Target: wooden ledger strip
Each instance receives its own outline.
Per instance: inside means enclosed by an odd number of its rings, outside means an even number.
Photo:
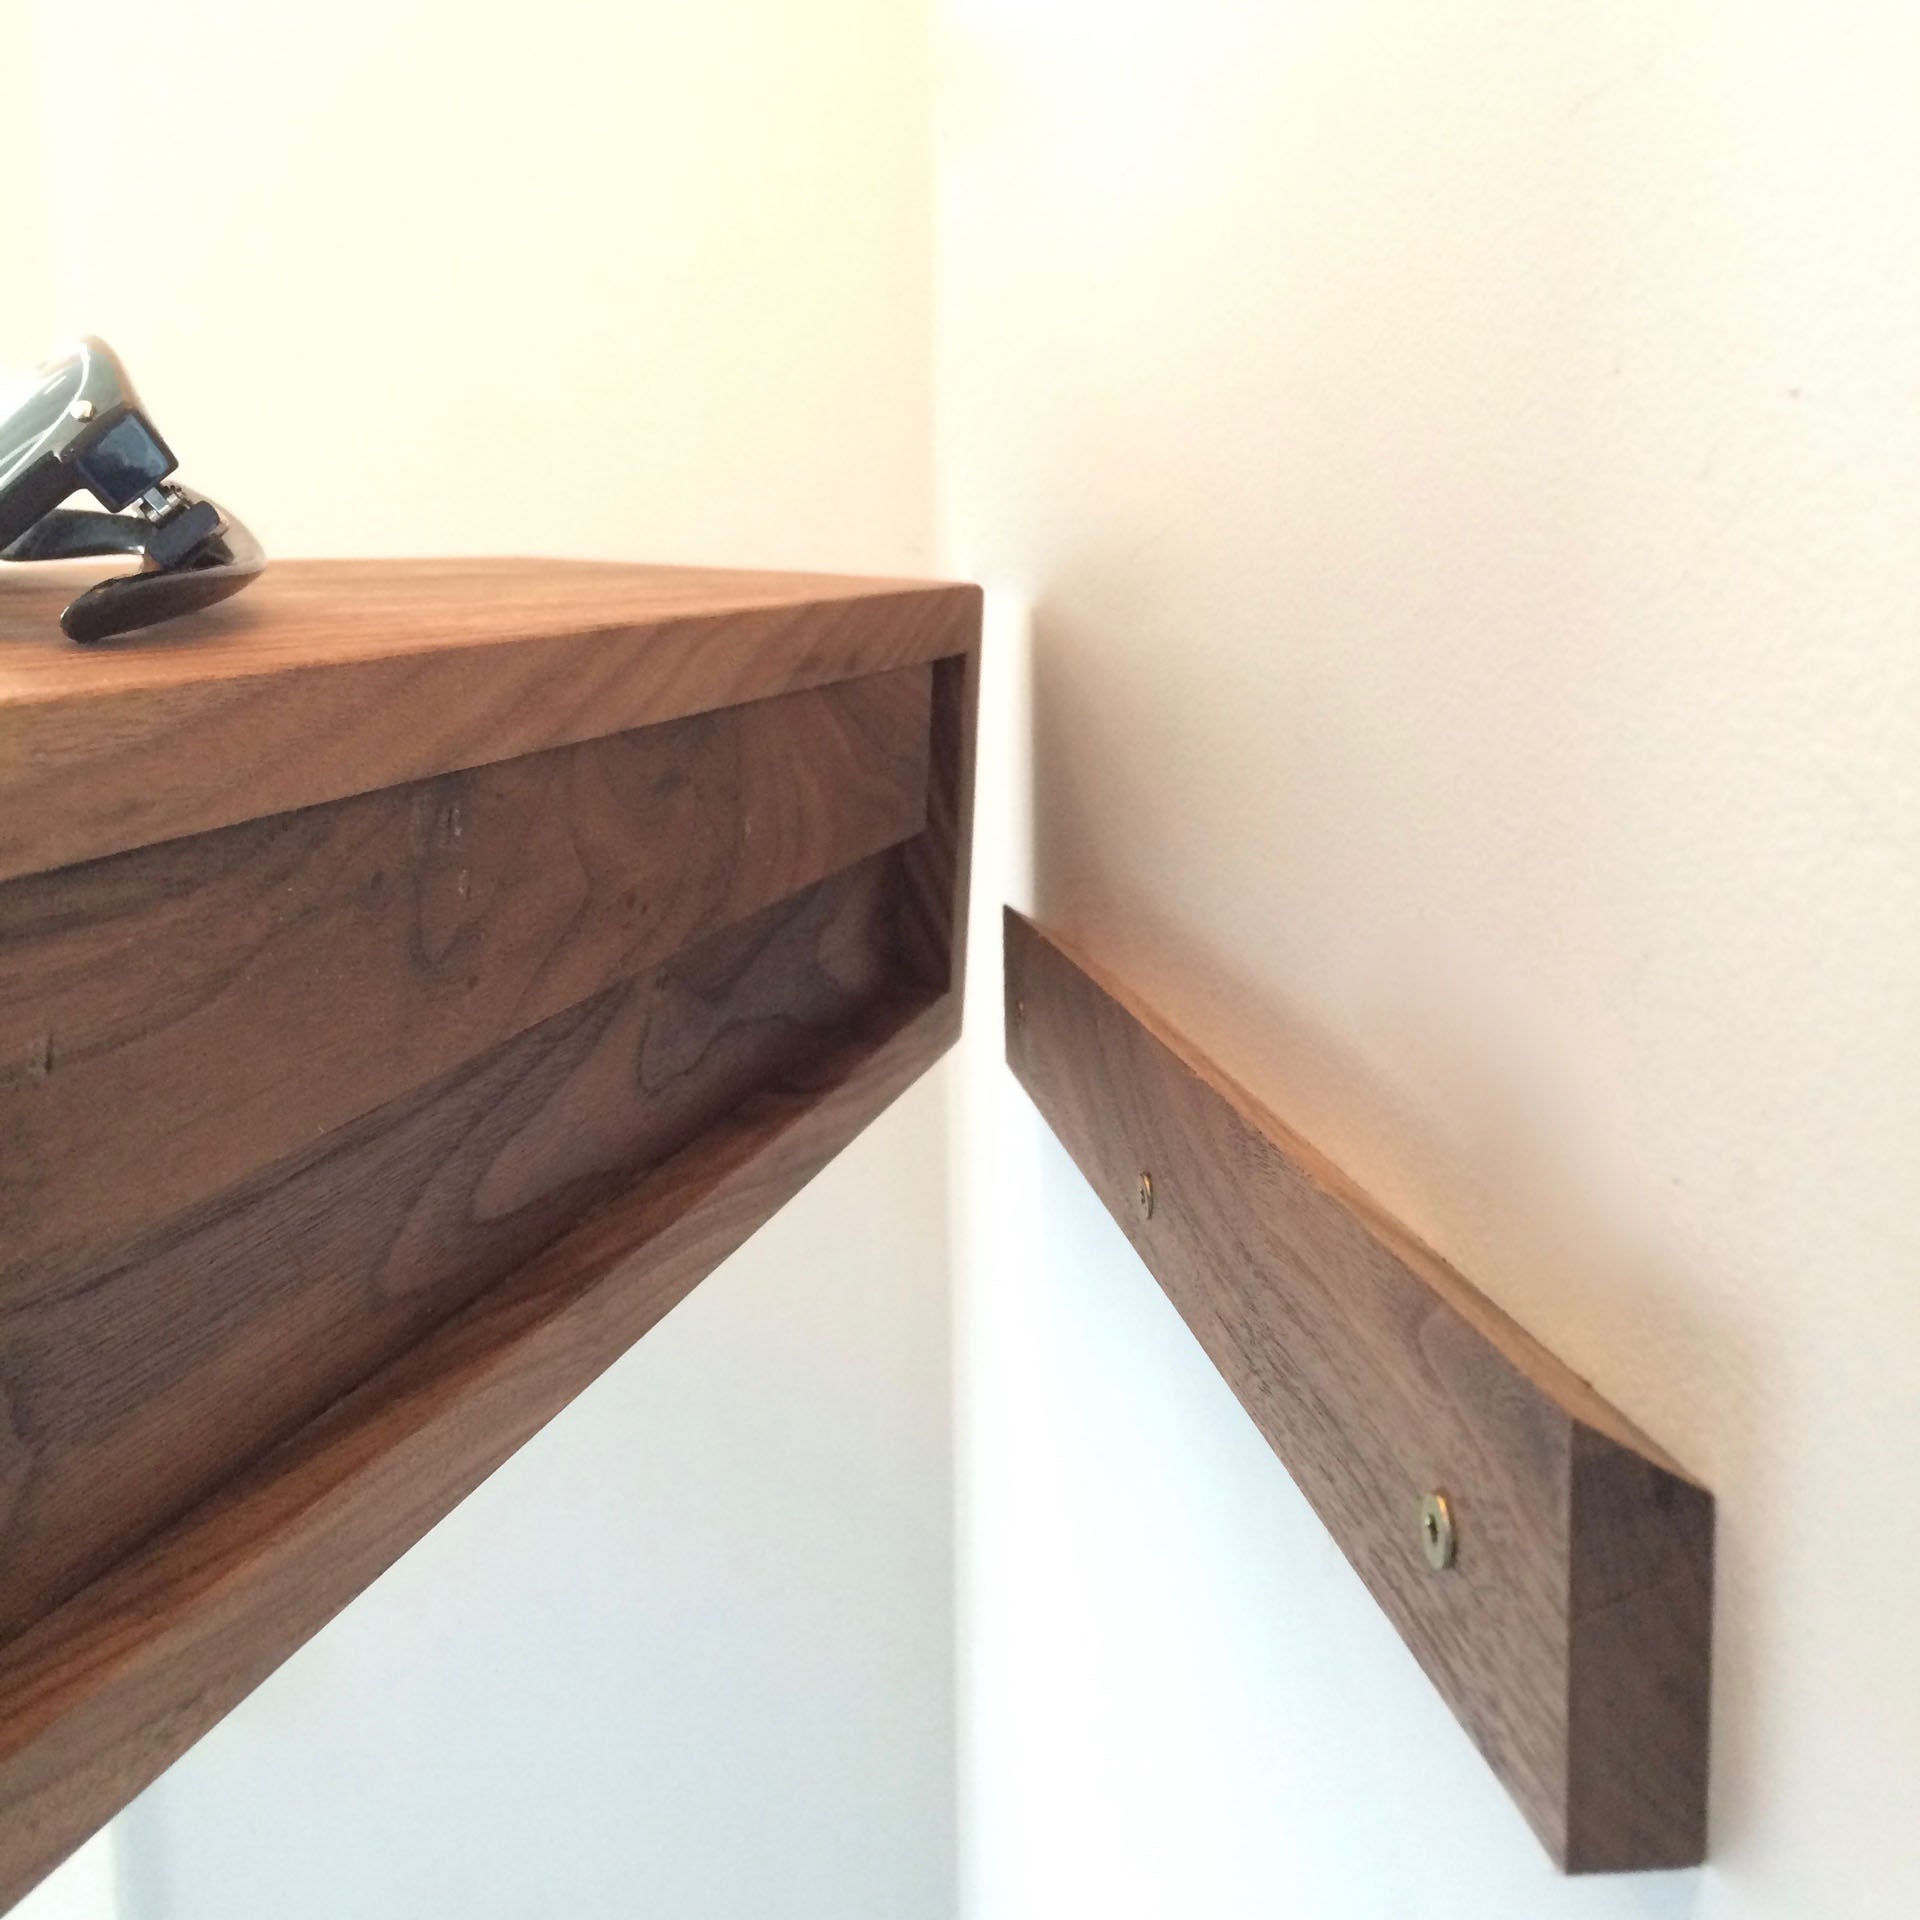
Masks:
[[[1699,1863],[1705,1847],[1713,1499],[1671,1459],[1224,1074],[1058,938],[1011,912],[1006,917],[1007,1048],[1010,1065],[1557,1861],[1570,1872],[1676,1867]],[[1421,1500],[1437,1492],[1447,1501],[1457,1541],[1451,1566],[1430,1565],[1421,1532]]]

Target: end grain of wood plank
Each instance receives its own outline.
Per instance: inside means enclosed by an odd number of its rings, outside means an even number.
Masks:
[[[964,976],[967,950],[976,731],[980,663],[977,643],[962,655],[939,661],[933,670],[931,760],[928,785],[928,829],[902,851],[905,882],[901,936],[904,966],[909,976],[935,991],[958,985]]]

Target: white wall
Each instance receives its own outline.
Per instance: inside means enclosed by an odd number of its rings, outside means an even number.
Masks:
[[[930,206],[925,18],[888,0],[658,0],[477,8],[440,0],[352,0],[319,9],[104,1],[80,20],[63,0],[3,0],[0,106],[37,119],[47,218],[23,191],[0,226],[1,347],[18,357],[65,330],[97,330],[121,349],[192,480],[237,509],[275,553],[517,551],[925,572],[931,557]],[[524,1920],[546,1915],[936,1919],[953,1905],[951,1525],[943,1106],[932,1086],[916,1092],[453,1517],[148,1792],[118,1826],[124,1920]],[[42,1896],[66,1920],[101,1920],[97,1854]]]
[[[997,1062],[990,982],[957,1087],[964,1910],[985,1920],[1297,1914],[1328,1920],[1901,1916],[1920,1905],[1920,1666],[1900,1524],[1920,1448],[1914,1166],[1919,551],[1920,27],[1887,4],[1552,8],[1474,0],[943,0],[938,214],[929,208],[921,11],[876,0],[512,10],[355,4],[307,24],[183,0],[90,37],[104,152],[63,136],[50,230],[4,225],[3,344],[84,322],[122,344],[200,477],[284,550],[514,547],[878,567],[925,565],[937,463],[944,567],[999,586],[983,774],[983,904],[1028,895],[1106,955],[1714,1485],[1722,1499],[1714,1866],[1693,1875],[1563,1884]],[[942,1908],[946,1830],[938,1095],[926,1089],[154,1791],[125,1825],[134,1914],[913,1914]],[[130,219],[117,197],[153,172],[210,182],[191,219]],[[495,431],[569,485],[527,503],[492,482]],[[33,0],[42,78],[63,58],[64,10]],[[928,249],[938,232],[937,365],[928,367]],[[1025,873],[1028,700],[1038,862]],[[306,381],[312,400],[279,438],[272,403]]]
[[[43,330],[99,332],[119,349],[192,478],[242,510],[272,553],[562,550],[702,561],[925,570],[931,554],[926,20],[891,0],[654,0],[463,6],[452,0],[340,0],[323,8],[101,0],[80,20],[66,0],[0,0],[21,13],[39,84],[34,90],[47,196],[43,222],[22,193],[23,244],[49,264],[20,289]],[[0,346],[33,349],[24,321],[10,317]]]
[[[1034,896],[1707,1479],[1721,1497],[1713,1866],[1695,1874],[1564,1884],[1077,1175],[1004,1089],[998,1121],[972,1130],[955,1191],[1005,1214],[961,1276],[964,1912],[989,1918],[1292,1915],[1341,1920],[1904,1916],[1920,1910],[1920,1648],[1903,1526],[1920,1452],[1920,1300],[1911,1196],[1920,1144],[1920,644],[1920,23],[1895,4],[1556,7],[1402,0],[947,0],[943,15],[939,353],[944,565],[1032,603]]]

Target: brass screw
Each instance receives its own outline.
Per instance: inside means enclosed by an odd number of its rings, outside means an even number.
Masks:
[[[1454,1561],[1456,1546],[1455,1527],[1449,1502],[1445,1496],[1437,1492],[1429,1492],[1423,1496],[1420,1505],[1420,1528],[1422,1547],[1429,1565],[1435,1572],[1446,1570]]]
[[[1136,1199],[1137,1206],[1143,1220],[1149,1220],[1153,1217],[1155,1201],[1153,1182],[1150,1173],[1143,1171],[1139,1177]]]

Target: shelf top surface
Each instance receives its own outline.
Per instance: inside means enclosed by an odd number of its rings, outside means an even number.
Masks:
[[[0,566],[0,879],[728,705],[939,659],[971,646],[979,615],[976,588],[906,580],[538,559],[276,561],[249,590],[209,612],[94,647],[75,646],[59,630],[59,609],[102,569]]]
[[[324,666],[341,667],[430,652],[603,635],[632,643],[675,623],[769,613],[898,595],[954,591],[925,581],[549,559],[473,558],[467,559],[293,560],[274,563],[251,589],[213,610],[100,645],[76,646],[59,629],[59,610],[81,589],[112,567],[0,567],[0,708]]]

